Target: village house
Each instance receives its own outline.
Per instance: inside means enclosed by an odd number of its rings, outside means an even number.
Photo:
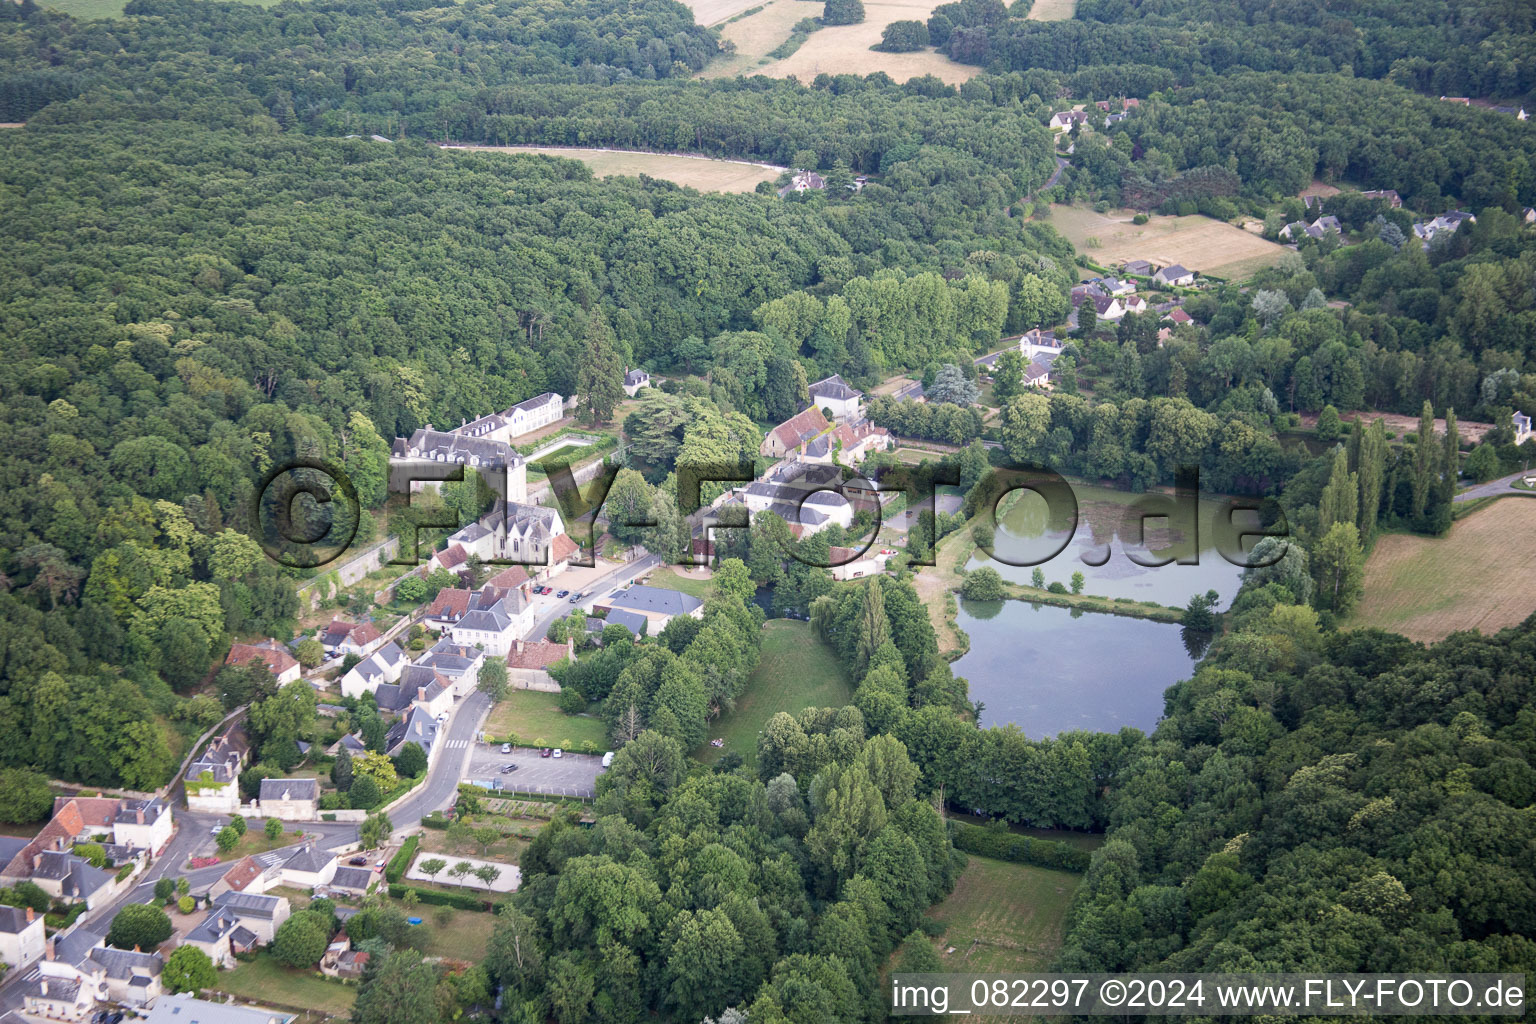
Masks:
[[[289,1024],[297,1015],[258,1006],[212,1002],[194,998],[185,993],[159,999],[143,1024]]]
[[[620,610],[642,615],[648,620],[650,636],[658,633],[675,617],[685,614],[694,618],[703,618],[703,601],[678,591],[641,585],[634,585],[594,604],[594,611],[602,614]]]
[[[532,626],[533,605],[522,590],[502,591],[487,588],[476,594],[468,609],[447,631],[447,635],[455,644],[482,649],[489,656],[504,656],[514,640],[526,636]]]
[[[634,640],[649,635],[649,621],[645,615],[620,609],[610,610],[606,618],[589,617],[586,623],[586,630],[597,638],[607,626],[619,625],[628,630]]]
[[[829,548],[830,572],[834,580],[843,581],[876,575],[884,570],[884,558],[871,555],[867,552],[861,553],[851,548],[834,546]]]
[[[1532,423],[1532,417],[1518,410],[1513,413],[1512,420],[1515,445],[1520,445],[1533,436]]]
[[[20,991],[25,1012],[35,1017],[70,1022],[84,1020],[96,1004],[94,988],[85,982],[83,973],[65,964],[44,960],[24,977]]]
[[[1180,325],[1193,323],[1193,317],[1180,307],[1176,306],[1167,311],[1161,319],[1173,322],[1176,326]]]
[[[1077,125],[1087,125],[1090,116],[1084,111],[1067,110],[1054,113],[1048,123],[1051,130],[1065,132]]]
[[[121,800],[113,818],[112,828],[113,842],[118,845],[148,851],[152,854],[158,854],[168,843],[173,833],[173,817],[170,805],[166,800],[156,799],[127,799]]]
[[[808,462],[856,466],[874,452],[887,450],[893,446],[893,440],[888,430],[866,419],[850,422],[840,422],[830,431],[804,444],[801,457]]]
[[[770,430],[760,448],[760,454],[770,458],[782,459],[798,453],[806,442],[826,432],[830,426],[819,406],[813,405]]]
[[[261,779],[258,798],[261,812],[264,817],[296,821],[315,821],[318,816],[319,782],[313,778],[280,779]]]
[[[484,560],[494,557],[497,545],[497,537],[493,531],[481,523],[473,522],[447,537],[446,547],[460,546],[464,551],[466,556],[474,556]]]
[[[470,554],[461,544],[449,544],[443,548],[433,553],[429,559],[427,565],[428,572],[434,572],[440,569],[456,572],[465,566],[468,562]]]
[[[285,647],[272,638],[255,644],[233,643],[226,658],[225,665],[243,665],[258,661],[265,663],[279,685],[285,685],[299,679],[301,674],[301,665]]]
[[[1428,249],[1435,238],[1440,235],[1453,233],[1464,223],[1476,223],[1476,217],[1464,211],[1454,210],[1437,216],[1426,222],[1416,222],[1413,226],[1414,235],[1422,240],[1424,249]]]
[[[1071,300],[1074,310],[1085,304],[1091,304],[1100,321],[1116,321],[1123,318],[1126,312],[1125,306],[1118,297],[1080,286],[1072,290]]]
[[[286,857],[277,868],[281,884],[307,890],[326,885],[331,882],[338,868],[339,860],[335,853],[317,848],[311,843],[304,843]]]
[[[349,937],[343,935],[329,945],[319,965],[322,975],[344,979],[360,978],[366,966],[370,954],[365,951],[353,951]]]
[[[407,662],[404,652],[394,641],[389,641],[364,660],[355,665],[342,678],[340,687],[343,697],[359,698],[365,693],[374,693],[381,684],[396,681]]]
[[[649,373],[642,369],[628,369],[625,374],[623,388],[626,395],[631,398],[635,397],[639,390],[651,386]]]
[[[504,590],[518,589],[528,593],[532,586],[533,580],[526,567],[521,565],[514,565],[503,569],[485,581],[485,585]]]
[[[515,688],[559,693],[560,687],[548,672],[551,667],[567,659],[574,660],[574,643],[570,640],[563,644],[541,639],[528,641],[518,640],[506,657],[506,663],[509,685]]]
[[[211,908],[203,919],[186,934],[183,941],[203,950],[218,967],[233,967],[235,953],[248,952],[271,942],[278,927],[290,916],[291,908],[286,897],[241,892],[231,890],[214,897]]]
[[[24,968],[43,955],[45,942],[44,916],[36,913],[32,907],[20,908],[0,905],[0,961],[14,969]]]
[[[1528,119],[1528,115],[1524,107],[1514,106],[1496,105],[1491,108],[1494,112],[1515,117],[1517,120],[1524,121]]]
[[[28,1012],[55,1019],[80,1020],[99,1003],[112,1003],[124,1008],[142,1011],[162,995],[164,958],[155,951],[121,950],[105,946],[101,938],[77,925],[47,940],[42,959],[27,976],[23,996]]]
[[[1158,270],[1152,277],[1155,284],[1167,287],[1186,287],[1193,286],[1195,282],[1195,274],[1181,265],[1175,264]]]
[[[454,683],[428,666],[414,664],[402,678],[402,690],[410,694],[412,705],[423,709],[435,718],[443,716],[452,709],[455,693]],[[516,643],[514,638],[509,647]]]
[[[1286,240],[1295,240],[1302,234],[1314,239],[1321,239],[1330,231],[1342,237],[1343,231],[1342,224],[1336,216],[1328,215],[1319,217],[1309,225],[1304,225],[1300,222],[1294,222],[1283,227],[1279,233],[1280,237]]]
[[[232,728],[213,740],[204,752],[189,765],[184,777],[184,785],[188,810],[207,813],[232,814],[238,811],[240,801],[238,778],[246,753],[244,745],[238,740],[235,728]]]
[[[15,842],[6,843],[2,849],[11,854],[0,868],[0,885],[11,885],[21,881],[31,881],[53,898],[67,904],[84,903],[88,909],[94,909],[111,899],[126,883],[118,884],[114,872],[96,868],[86,859],[72,852],[76,844],[95,840],[107,844],[106,849],[127,861],[141,858],[131,846],[113,844],[115,820],[123,802],[114,798],[58,797],[52,817],[34,837],[18,846]],[[158,825],[157,821],[147,826],[144,838],[149,840]]]
[[[858,420],[862,418],[862,402],[864,393],[847,385],[839,375],[834,375],[809,385],[808,390],[811,404],[823,410],[824,414],[829,413],[834,420]]]
[[[527,490],[527,461],[505,441],[460,433],[434,430],[430,424],[425,428],[415,431],[409,439],[397,437],[392,446],[391,459],[392,471],[396,468],[409,471],[412,463],[430,463],[466,466],[487,475],[494,471],[497,479],[505,472],[505,494],[512,500],[524,500]],[[409,488],[414,493],[428,487],[437,488],[440,482],[431,480],[412,480]]]
[[[1045,390],[1052,390],[1054,386],[1051,376],[1052,370],[1052,363],[1037,359],[1030,362],[1023,371],[1023,382],[1026,387],[1037,388]]]
[[[1371,199],[1386,199],[1390,209],[1398,209],[1402,207],[1402,201],[1398,191],[1390,189],[1383,190],[1367,190],[1361,193],[1363,197]]]
[[[351,866],[339,863],[336,871],[326,888],[330,891],[335,891],[346,897],[359,899],[366,895],[369,889],[380,877],[380,873],[371,863],[366,866]]]
[[[334,657],[356,654],[362,657],[369,655],[383,643],[382,635],[372,623],[354,623],[339,619],[333,619],[320,634],[321,644],[327,654]]]
[[[435,762],[439,732],[439,724],[433,714],[419,702],[410,709],[405,717],[394,724],[386,735],[386,751],[390,757],[397,757],[407,743],[416,743],[427,757],[429,767]]]
[[[814,171],[797,170],[793,175],[789,184],[778,189],[777,194],[781,199],[792,192],[797,193],[808,191],[825,189],[826,185],[824,178]]]
[[[1157,267],[1149,261],[1139,259],[1127,261],[1122,265],[1122,270],[1125,274],[1144,277],[1150,276],[1156,271]]]
[[[455,697],[464,697],[476,690],[478,683],[478,673],[484,663],[485,655],[481,649],[468,645],[454,643],[451,639],[444,638],[436,644],[416,662],[416,667],[429,669],[452,684]]]
[[[1145,313],[1148,308],[1148,304],[1146,300],[1143,296],[1133,294],[1122,297],[1120,300],[1127,314],[1133,314],[1140,315]]]

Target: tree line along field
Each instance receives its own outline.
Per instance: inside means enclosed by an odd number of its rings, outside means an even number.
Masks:
[[[1133,211],[1119,210],[1104,215],[1086,207],[1057,205],[1051,208],[1050,224],[1096,264],[1113,264],[1140,258],[1161,265],[1181,264],[1193,270],[1237,281],[1277,261],[1287,249],[1230,224],[1199,215],[1169,217],[1153,216],[1145,226],[1131,223]]]
[[[783,169],[771,165],[682,155],[619,150],[546,147],[505,146],[465,146],[452,148],[505,153],[532,153],[578,160],[587,165],[598,178],[646,175],[703,191],[743,193],[753,191],[759,182],[775,180]]]
[[[1528,541],[1536,532],[1536,500],[1513,496],[1495,502],[1452,526],[1448,536],[1430,537],[1395,534],[1381,537],[1366,563],[1363,599],[1347,625],[1355,627],[1374,627],[1399,633],[1421,642],[1439,640],[1456,631],[1476,629],[1488,635],[1521,622],[1536,610],[1536,593],[1529,583],[1536,570],[1536,550]]]

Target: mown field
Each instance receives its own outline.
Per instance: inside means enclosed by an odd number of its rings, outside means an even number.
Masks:
[[[45,0],[40,6],[81,19],[116,18],[122,15],[126,0]],[[259,6],[272,6],[280,0],[241,0]]]
[[[721,39],[735,45],[735,54],[714,59],[700,74],[699,78],[718,78],[765,73],[764,66],[774,62],[769,53],[787,40],[792,33],[794,25],[802,19],[819,14],[821,8],[804,0],[758,0],[750,4],[730,0],[731,4],[745,11],[760,6],[761,10],[721,26]],[[705,13],[718,5],[707,2],[698,2],[691,5],[695,12],[695,19],[702,24],[716,24],[705,20]]]
[[[1454,525],[1444,538],[1392,535],[1379,538],[1366,565],[1364,597],[1346,625],[1353,627],[1380,627],[1425,642],[1442,639],[1454,631],[1476,629],[1488,635],[1519,623],[1536,610],[1536,592],[1529,583],[1536,568],[1536,549],[1528,542],[1536,529],[1536,501],[1518,496],[1499,500]]]
[[[1075,16],[1076,0],[1035,0],[1027,16],[1027,20],[1048,21],[1067,20]]]
[[[588,742],[601,746],[606,742],[607,729],[602,719],[586,715],[570,716],[561,711],[557,705],[558,694],[527,690],[511,690],[505,699],[493,708],[486,722],[485,731],[492,737],[516,736],[522,742],[539,746],[568,746],[574,743]]]
[[[775,618],[764,624],[761,660],[732,711],[726,713],[709,726],[709,738],[724,738],[725,744],[719,749],[703,743],[693,756],[709,764],[727,752],[738,752],[749,764],[755,760],[758,733],[770,717],[781,711],[796,714],[806,707],[842,707],[851,701],[853,688],[835,654],[815,636],[807,622]]]
[[[1043,971],[1049,966],[1061,944],[1067,908],[1082,878],[1077,874],[969,855],[967,866],[949,897],[929,911],[928,916],[946,925],[935,944],[946,973],[1014,973]],[[965,1019],[993,1021],[1025,1018],[969,1017]]]
[[[1051,209],[1050,224],[1096,264],[1114,264],[1139,257],[1160,265],[1181,264],[1187,268],[1238,281],[1275,262],[1288,250],[1228,223],[1197,215],[1176,217],[1153,216],[1147,224],[1138,226],[1131,223],[1133,211],[1119,210],[1104,215],[1086,207],[1054,205]]]
[[[503,152],[532,152],[578,160],[589,166],[596,177],[633,176],[644,174],[708,192],[750,192],[762,181],[774,181],[783,169],[766,165],[670,154],[575,148],[512,146],[457,146],[452,148],[476,151]]]

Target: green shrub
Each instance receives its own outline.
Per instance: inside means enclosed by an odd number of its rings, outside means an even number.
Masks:
[[[983,827],[960,822],[951,822],[953,846],[965,852],[1007,861],[1077,872],[1086,871],[1092,856],[1089,852],[1058,841],[1037,839],[1012,833],[1005,828],[993,826]]]
[[[414,835],[409,837],[388,863],[385,874],[386,880],[392,885],[402,878],[416,852],[419,841],[418,837]]]
[[[495,905],[482,897],[467,893],[448,892],[430,889],[424,889],[398,884],[391,884],[389,888],[391,898],[404,899],[408,893],[414,893],[419,904],[451,907],[459,909],[481,912],[493,910]]]
[[[1137,213],[1132,220],[1133,224],[1138,225],[1146,225],[1149,221],[1149,216],[1145,213]]]

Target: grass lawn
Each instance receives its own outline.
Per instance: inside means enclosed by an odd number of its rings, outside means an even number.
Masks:
[[[483,961],[496,919],[495,913],[424,906],[409,910],[410,915],[423,917],[423,923],[416,927],[427,932],[428,939],[423,952],[430,957],[443,957],[474,962]]]
[[[712,579],[706,576],[682,574],[671,568],[658,568],[650,575],[648,585],[659,588],[670,589],[684,593],[702,600],[707,599],[712,589]]]
[[[293,845],[301,840],[298,830],[285,831],[276,841],[269,840],[264,836],[264,819],[250,819],[247,823],[247,830],[233,849],[227,853],[215,850],[220,859],[226,862],[235,862],[246,856],[264,853],[279,848]]]
[[[734,751],[751,763],[755,758],[758,734],[770,716],[782,710],[794,714],[809,706],[845,706],[851,699],[853,687],[832,650],[815,636],[809,624],[798,620],[774,619],[764,624],[761,663],[750,677],[735,708],[710,725],[710,736],[725,738],[723,749],[704,744],[695,751],[696,758],[709,764],[726,752]]]
[[[491,712],[484,730],[491,736],[498,738],[512,735],[528,745],[543,746],[568,745],[585,741],[599,746],[607,742],[607,726],[600,718],[589,716],[570,716],[559,710],[556,702],[559,695],[535,691],[513,690]]]
[[[282,966],[268,954],[263,953],[254,960],[241,963],[232,970],[218,972],[217,990],[248,1000],[262,1002],[274,1000],[287,1007],[305,1007],[334,1015],[344,1016],[350,1013],[356,997],[356,987],[322,977],[311,971],[295,971]]]
[[[961,973],[1041,971],[1047,967],[1062,942],[1065,913],[1082,877],[1078,874],[968,855],[968,864],[951,895],[929,911],[928,915],[946,926],[936,943],[946,971]],[[944,952],[953,946],[955,953]]]
[[[1536,499],[1506,496],[1456,522],[1444,538],[1393,534],[1379,537],[1366,564],[1363,599],[1345,625],[1349,627],[1375,627],[1400,633],[1418,641],[1437,641],[1457,630],[1477,629],[1488,635],[1521,622],[1536,609],[1536,595],[1527,584],[1536,566],[1536,548],[1514,541],[1536,530]]]

